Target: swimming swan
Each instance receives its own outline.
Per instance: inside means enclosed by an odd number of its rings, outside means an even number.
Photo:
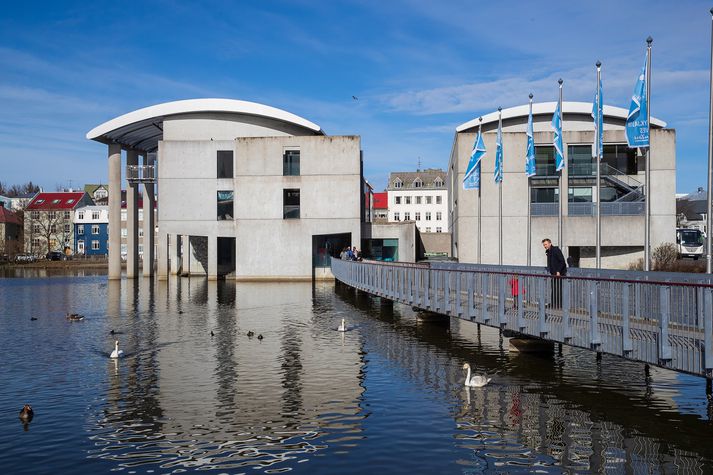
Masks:
[[[342,332],[346,332],[347,330],[345,319],[343,318],[337,330],[337,331]]]
[[[119,358],[123,356],[123,350],[119,350],[119,344],[118,340],[115,340],[115,348],[112,353],[111,352],[110,358]]]
[[[473,375],[471,379],[471,369],[470,364],[466,363],[463,365],[463,369],[467,369],[467,373],[465,381],[465,387],[482,387],[488,384],[492,379],[482,375]]]

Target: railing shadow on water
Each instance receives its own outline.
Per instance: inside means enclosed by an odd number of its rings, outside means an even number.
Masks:
[[[689,433],[706,433],[711,423],[697,415],[672,412],[666,400],[657,400],[650,387],[651,377],[636,363],[624,360],[613,360],[617,372],[630,374],[629,379],[618,388],[605,384],[607,370],[603,366],[612,364],[612,360],[594,362],[594,354],[591,359],[599,380],[581,384],[574,378],[562,376],[563,356],[552,353],[545,355],[512,355],[503,348],[500,337],[500,352],[493,348],[497,339],[497,330],[484,330],[483,345],[490,345],[490,351],[481,351],[480,332],[475,343],[458,335],[457,328],[444,332],[438,325],[421,332],[417,317],[419,312],[403,305],[393,305],[387,297],[378,297],[347,285],[337,285],[336,292],[339,298],[383,324],[394,328],[393,332],[380,331],[371,333],[390,336],[370,342],[370,351],[381,353],[428,382],[430,375],[441,374],[445,381],[432,386],[444,392],[461,385],[463,376],[458,370],[463,362],[477,360],[479,370],[488,373],[498,373],[495,383],[476,393],[472,408],[487,412],[491,418],[499,414],[507,419],[518,413],[516,420],[504,421],[500,429],[517,434],[519,439],[525,441],[538,435],[543,442],[568,437],[566,433],[553,434],[553,421],[578,426],[579,436],[592,439],[613,437],[617,440],[605,440],[612,450],[631,451],[642,460],[652,458],[649,463],[693,468],[692,472],[702,473],[692,453],[708,459],[713,458],[713,449],[701,446],[694,438],[682,437],[680,432],[669,430],[673,426],[685,426]],[[586,350],[571,349],[568,357],[586,357]],[[454,415],[458,421],[469,417],[465,407],[464,412]],[[604,466],[591,461],[590,469]],[[666,456],[653,455],[662,451],[669,452]],[[629,453],[627,460],[635,458]],[[600,431],[608,434],[602,438]],[[549,402],[543,406],[543,398]],[[412,344],[416,340],[423,344]]]

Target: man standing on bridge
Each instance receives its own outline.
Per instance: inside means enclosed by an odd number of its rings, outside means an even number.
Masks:
[[[553,307],[561,308],[562,283],[559,277],[566,276],[567,270],[566,262],[562,252],[557,246],[554,246],[549,238],[546,238],[542,240],[543,247],[545,248],[547,259],[547,271],[553,276],[551,290],[552,292],[551,303]]]

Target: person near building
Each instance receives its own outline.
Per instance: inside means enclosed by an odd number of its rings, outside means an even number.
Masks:
[[[565,259],[562,252],[559,247],[553,245],[549,238],[544,238],[542,242],[547,258],[547,270],[552,277],[553,275],[551,289],[551,305],[558,308],[561,307],[562,283],[561,278],[567,275],[567,267]]]

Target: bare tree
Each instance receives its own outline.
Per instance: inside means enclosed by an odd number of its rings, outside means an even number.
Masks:
[[[25,227],[25,242],[29,241],[29,248],[33,254],[47,253],[54,250],[64,250],[65,246],[71,246],[70,240],[72,234],[71,213],[63,210],[50,210],[44,211],[30,212],[30,218],[25,220],[27,224]],[[35,243],[35,238],[41,238],[40,249],[36,248]],[[62,247],[59,249],[52,249],[58,246]]]

